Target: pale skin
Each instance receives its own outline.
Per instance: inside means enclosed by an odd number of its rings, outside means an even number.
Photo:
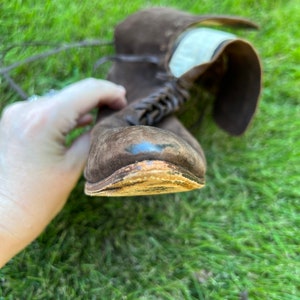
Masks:
[[[90,111],[94,108],[106,105],[113,109],[122,109],[126,104],[125,89],[110,82],[89,78],[71,85],[61,91],[54,96],[48,97],[42,97],[33,102],[18,102],[7,107],[3,112],[0,122],[0,268],[15,255],[36,239],[63,207],[82,172],[87,159],[90,145],[90,133],[86,132],[77,138],[69,148],[65,146],[65,135],[78,126],[84,126],[92,122]]]

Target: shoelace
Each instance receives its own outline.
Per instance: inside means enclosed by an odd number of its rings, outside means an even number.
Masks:
[[[171,80],[173,81],[166,82],[165,85],[156,92],[141,100],[136,103],[131,104],[134,111],[141,112],[142,110],[142,114],[138,113],[129,114],[124,117],[129,125],[146,125],[151,126],[158,123],[165,117],[175,112],[186,102],[189,97],[188,91],[176,80]]]
[[[131,113],[124,115],[125,120],[130,126],[139,125],[145,125],[152,126],[160,122],[165,117],[177,111],[189,98],[189,93],[187,90],[179,80],[164,73],[158,73],[157,75],[162,81],[168,80],[165,84],[154,93],[136,103],[131,104]],[[99,66],[108,61],[128,62],[135,63],[143,63],[160,64],[162,59],[157,56],[151,55],[126,55],[118,54],[116,55],[103,57],[96,62],[94,66],[94,69],[98,68]]]
[[[100,66],[105,63],[109,61],[123,62],[140,63],[148,63],[155,64],[157,65],[161,63],[161,59],[157,56],[153,55],[138,55],[128,54],[130,55],[124,54],[118,54],[114,55],[101,57],[94,65],[94,70],[96,70]]]

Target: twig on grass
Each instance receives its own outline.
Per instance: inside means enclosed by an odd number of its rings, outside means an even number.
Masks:
[[[39,60],[58,53],[64,51],[74,48],[79,47],[86,47],[103,46],[110,45],[113,43],[109,41],[91,40],[86,40],[82,41],[68,44],[64,44],[59,47],[39,54],[31,56],[21,61],[18,61],[6,67],[0,68],[0,73],[1,75],[7,73],[16,68],[22,65]]]
[[[26,92],[12,79],[8,73],[1,74],[8,83],[11,88],[24,100],[28,99],[28,96]]]
[[[13,80],[9,74],[10,71],[18,67],[31,62],[51,56],[56,54],[70,49],[84,47],[88,47],[103,46],[112,45],[112,41],[90,40],[83,40],[85,41],[74,42],[74,43],[58,45],[58,47],[47,51],[42,53],[37,54],[20,61],[18,61],[8,66],[0,68],[0,76],[3,76],[8,83],[11,88],[25,101],[28,97],[27,93]],[[18,47],[39,46],[45,46],[54,45],[53,43],[43,42],[28,42],[30,43],[16,44],[11,45],[2,51],[1,56],[2,66],[5,57],[8,52],[14,48]]]
[[[37,47],[45,46],[52,47],[56,47],[61,45],[60,43],[56,42],[35,41],[34,41],[33,42],[29,42],[17,43],[12,44],[0,51],[2,52],[0,53],[1,57],[0,60],[4,61],[5,57],[12,49],[17,48]]]

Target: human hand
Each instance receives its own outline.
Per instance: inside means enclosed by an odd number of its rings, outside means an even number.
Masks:
[[[92,122],[92,115],[88,113],[95,107],[106,105],[114,109],[120,109],[126,105],[124,88],[103,80],[87,79],[69,86],[52,97],[39,97],[37,101],[29,102],[18,102],[9,106],[4,110],[0,124],[0,267],[7,261],[37,237],[62,208],[81,174],[87,159],[90,145],[90,138],[89,133],[85,133],[75,140],[68,149],[65,144],[66,134],[76,127],[86,125]]]

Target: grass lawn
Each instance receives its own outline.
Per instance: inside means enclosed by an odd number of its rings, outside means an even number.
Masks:
[[[56,0],[51,1],[11,0],[0,2],[0,53],[12,44],[36,41],[55,43],[71,42],[87,39],[111,40],[114,26],[128,15],[142,8],[159,5],[176,7],[190,12],[241,15],[259,23],[262,28],[257,32],[238,31],[239,35],[251,41],[261,55],[264,72],[264,87],[259,108],[253,123],[245,135],[239,138],[230,137],[219,129],[208,115],[195,134],[204,148],[208,162],[207,185],[203,190],[181,194],[131,198],[90,198],[83,194],[84,180],[80,180],[64,209],[39,238],[0,270],[0,299],[240,299],[272,299],[295,300],[300,298],[300,100],[300,8],[298,1],[254,0],[150,1],[134,0],[130,1],[100,0],[96,1]],[[110,46],[74,49],[18,68],[9,73],[28,94],[42,93],[52,88],[60,88],[70,83],[89,76],[105,77],[106,68],[94,74],[92,68],[95,61],[103,55],[114,51]],[[50,48],[45,46],[13,48],[5,57],[3,64],[7,65]],[[19,100],[15,92],[10,89],[4,79],[0,78],[1,110],[6,104]]]

